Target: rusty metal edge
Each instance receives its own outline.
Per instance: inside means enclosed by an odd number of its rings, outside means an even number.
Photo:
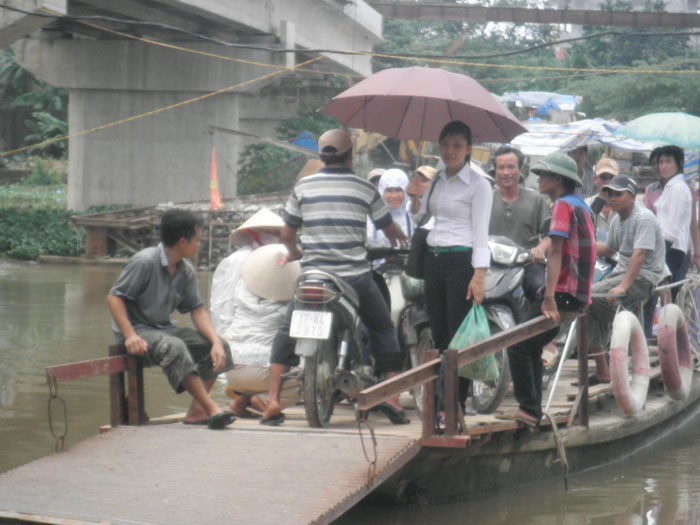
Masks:
[[[385,468],[374,476],[370,482],[363,485],[353,493],[349,494],[334,506],[309,523],[312,525],[328,525],[340,517],[351,508],[378,487],[391,476],[397,472],[419,453],[421,446],[420,441],[416,440],[408,443],[407,446],[393,457],[387,460]]]

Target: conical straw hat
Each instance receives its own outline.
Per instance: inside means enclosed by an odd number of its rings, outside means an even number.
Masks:
[[[248,230],[252,229],[275,230],[280,231],[284,225],[282,218],[279,215],[267,208],[262,208],[234,230],[231,237],[233,243],[237,243],[240,239],[240,234]]]
[[[293,294],[294,283],[301,270],[300,263],[296,261],[280,264],[287,257],[287,249],[281,244],[272,244],[258,247],[246,258],[241,271],[241,277],[247,288],[254,294],[264,299],[281,302],[290,300]]]

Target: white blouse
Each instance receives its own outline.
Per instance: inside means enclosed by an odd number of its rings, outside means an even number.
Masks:
[[[444,169],[440,170],[425,193],[426,197],[421,203],[421,208],[414,218],[417,225],[428,211],[435,221],[427,239],[428,245],[434,247],[465,246],[472,248],[472,267],[477,268],[488,268],[490,261],[490,253],[488,245],[488,233],[492,202],[492,190],[488,181],[470,169],[467,163],[457,174],[448,178]]]

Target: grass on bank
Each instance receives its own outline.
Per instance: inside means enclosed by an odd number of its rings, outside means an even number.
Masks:
[[[65,174],[65,167],[52,160],[35,158],[28,163],[31,173],[19,183],[0,186],[0,255],[10,258],[24,260],[34,260],[43,255],[78,256],[83,252],[85,233],[83,229],[70,225],[70,217],[76,213],[67,209]]]

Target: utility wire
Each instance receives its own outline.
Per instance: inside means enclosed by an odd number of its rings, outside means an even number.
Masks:
[[[94,22],[98,21],[123,24],[135,27],[150,27],[167,30],[190,36],[200,40],[228,47],[242,49],[259,50],[277,54],[284,53],[326,53],[344,55],[375,55],[369,52],[342,50],[325,48],[309,49],[297,49],[277,48],[252,44],[240,44],[226,41],[164,23],[112,17],[100,15],[67,15],[43,13],[36,13],[0,4],[0,8],[32,16],[79,22]],[[397,53],[389,55],[393,58],[407,58],[440,59],[453,58],[471,60],[505,57],[528,53],[545,48],[573,42],[603,38],[609,36],[616,36],[650,38],[667,37],[672,36],[676,37],[700,35],[700,31],[638,32],[607,31],[588,35],[557,40],[538,44],[519,50],[483,55],[437,55],[431,54]]]

